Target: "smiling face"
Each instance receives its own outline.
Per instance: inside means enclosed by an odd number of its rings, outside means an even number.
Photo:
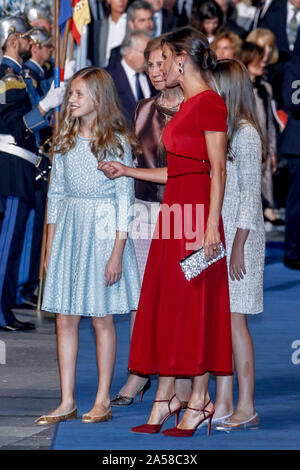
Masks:
[[[164,89],[166,85],[165,75],[163,69],[163,61],[162,50],[160,46],[159,48],[150,52],[149,59],[147,65],[149,78],[152,84],[158,92]]]
[[[179,62],[182,61],[182,57],[175,55],[167,44],[163,44],[162,51],[162,57],[164,62],[162,68],[165,78],[167,87],[171,87],[175,86],[179,84],[179,80],[181,75],[179,71]]]
[[[71,83],[69,94],[68,103],[73,117],[79,118],[83,118],[92,120],[96,117],[96,113],[95,106],[92,100],[85,83],[81,78],[75,78]]]

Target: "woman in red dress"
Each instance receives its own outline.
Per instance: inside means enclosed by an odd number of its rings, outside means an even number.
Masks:
[[[149,252],[131,344],[129,362],[129,370],[149,375],[159,374],[158,387],[150,417],[147,424],[133,428],[132,432],[151,433],[159,432],[167,418],[172,415],[177,416],[177,427],[164,431],[166,435],[190,437],[204,420],[209,419],[208,432],[215,407],[209,397],[208,386],[210,373],[217,375],[232,375],[232,351],[228,283],[226,258],[219,260],[191,281],[187,281],[178,262],[193,251],[197,245],[203,245],[207,260],[217,254],[219,241],[225,242],[221,214],[226,175],[226,152],[227,110],[223,99],[207,85],[211,70],[215,66],[216,58],[204,36],[189,26],[168,34],[163,43],[164,68],[168,87],[179,83],[184,93],[184,101],[179,110],[164,129],[163,138],[167,153],[167,168],[147,169],[131,168],[113,163],[102,163],[98,165],[109,177],[129,176],[150,181],[167,183],[158,221]],[[193,376],[193,389],[188,405],[179,424],[178,420],[181,404],[174,392],[175,377]],[[203,217],[199,217],[199,208],[203,208]]]

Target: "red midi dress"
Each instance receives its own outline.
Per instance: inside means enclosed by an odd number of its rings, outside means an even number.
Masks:
[[[209,210],[210,198],[210,164],[206,146],[204,131],[214,131],[227,132],[227,111],[225,103],[215,91],[207,90],[188,99],[167,125],[163,133],[163,140],[167,153],[168,178],[158,220],[151,244],[147,262],[132,337],[129,358],[129,370],[134,373],[149,375],[154,374],[165,376],[197,376],[209,372],[219,375],[232,375],[232,350],[228,279],[226,257],[212,265],[191,281],[187,281],[178,262],[196,248],[187,244],[194,240],[199,244],[199,235],[192,237],[196,229],[201,232],[196,207],[204,208],[202,227],[204,231]],[[219,228],[222,241],[225,245],[222,219]]]

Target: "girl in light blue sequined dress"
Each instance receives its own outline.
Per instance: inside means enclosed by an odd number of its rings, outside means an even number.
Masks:
[[[77,417],[75,398],[75,375],[78,346],[78,327],[81,316],[91,316],[96,337],[99,378],[98,389],[93,409],[82,417],[83,422],[95,422],[106,421],[112,417],[110,406],[110,390],[116,354],[116,336],[112,314],[123,314],[137,309],[140,291],[140,279],[132,240],[128,235],[131,222],[130,210],[134,202],[134,181],[125,177],[110,181],[97,167],[98,160],[112,161],[118,160],[132,166],[131,146],[136,147],[134,139],[126,129],[125,121],[121,112],[115,88],[108,73],[99,68],[89,67],[78,71],[70,82],[65,100],[62,125],[56,140],[48,199],[47,223],[48,231],[45,267],[47,271],[42,304],[42,310],[56,313],[58,354],[62,399],[60,404],[55,411],[38,419],[36,424],[47,424]]]

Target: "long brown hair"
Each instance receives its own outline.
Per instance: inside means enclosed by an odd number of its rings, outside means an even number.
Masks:
[[[243,122],[247,122],[253,126],[257,131],[261,139],[263,152],[265,154],[266,147],[264,135],[258,120],[252,84],[247,69],[243,63],[235,59],[224,59],[219,61],[216,66],[212,71],[213,82],[216,90],[224,100],[227,106],[228,112],[227,124],[228,128],[227,135],[227,151],[228,157],[231,161],[235,157],[231,147],[233,137],[236,132],[243,124]]]
[[[80,79],[84,81],[91,99],[95,105],[96,116],[91,130],[92,136],[90,144],[91,150],[97,159],[101,160],[105,159],[107,152],[116,152],[121,159],[124,155],[124,150],[120,138],[121,135],[129,142],[135,152],[139,154],[139,147],[135,138],[127,128],[125,119],[123,115],[115,86],[111,77],[105,70],[97,67],[86,67],[75,73],[69,83],[66,93],[63,105],[63,110],[60,129],[54,142],[55,151],[64,155],[72,149],[76,143],[76,136],[80,127],[80,119],[72,116],[69,101],[69,94],[72,82],[76,79]]]

